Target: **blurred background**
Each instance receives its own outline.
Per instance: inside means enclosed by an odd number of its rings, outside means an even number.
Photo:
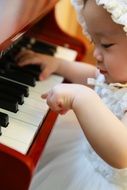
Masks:
[[[59,0],[59,1],[56,6],[56,18],[59,25],[62,29],[73,36],[75,36],[79,38],[85,43],[87,50],[86,54],[84,58],[84,61],[93,64],[95,63],[95,60],[92,55],[93,51],[93,46],[89,41],[86,36],[82,33],[82,30],[78,22],[77,23],[76,13],[71,3],[71,0]]]

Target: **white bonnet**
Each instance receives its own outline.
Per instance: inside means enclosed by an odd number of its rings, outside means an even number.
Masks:
[[[110,13],[111,13],[112,20],[116,23],[121,24],[119,25],[123,25],[123,29],[127,34],[127,0],[95,0],[97,5],[101,5]],[[76,9],[79,22],[81,24],[84,31],[86,34],[85,27],[86,29],[85,25],[85,21],[83,16],[83,12],[84,4],[83,0],[71,0],[73,5],[74,5],[75,9]]]

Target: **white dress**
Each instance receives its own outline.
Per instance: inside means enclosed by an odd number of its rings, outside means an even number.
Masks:
[[[127,169],[116,169],[110,166],[97,155],[90,145],[85,137],[73,112],[69,111],[66,115],[59,117],[56,123],[53,131],[46,146],[45,150],[40,161],[37,169],[32,180],[31,185],[29,190],[127,190]],[[124,113],[127,109],[127,88],[109,88],[109,86],[104,84],[104,78],[101,74],[97,79],[103,86],[95,86],[95,91],[100,95],[102,99],[117,117],[118,117],[120,120]]]

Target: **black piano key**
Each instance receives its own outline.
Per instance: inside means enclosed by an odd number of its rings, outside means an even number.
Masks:
[[[41,67],[39,65],[35,65],[31,64],[32,65],[27,65],[23,67],[22,66],[23,71],[30,73],[36,77],[38,78],[38,77],[41,72]]]
[[[18,102],[16,101],[9,101],[5,98],[1,99],[0,100],[0,108],[2,108],[9,111],[16,113],[18,110]]]
[[[31,49],[36,52],[40,53],[44,53],[50,55],[54,56],[53,55],[55,54],[56,50],[57,49],[53,47],[56,47],[51,45],[38,41],[36,41],[33,45],[32,43]]]
[[[11,65],[10,62],[11,64],[10,60],[8,63],[8,59],[7,56],[5,56],[1,58],[0,61],[0,70],[4,70],[2,71],[10,69]]]
[[[9,123],[9,118],[8,114],[7,114],[0,112],[0,126],[5,127],[7,127]]]
[[[45,48],[40,46],[39,44],[36,44],[32,46],[31,49],[32,50],[38,53],[47,54],[53,56],[54,55],[54,51],[51,50],[53,49],[45,49]]]
[[[12,67],[13,68],[18,71],[19,71],[23,72],[27,74],[27,73],[34,77],[34,79],[35,77],[37,81],[39,78],[39,74],[40,76],[41,69],[39,65],[32,65],[34,64],[23,66],[24,67],[20,67],[15,64],[13,64]]]
[[[9,80],[4,78],[0,78],[0,86],[1,84],[8,88],[9,87],[13,88],[11,89],[16,89],[17,91],[22,93],[22,95],[23,93],[25,97],[28,97],[29,95],[29,87],[15,82],[13,81],[9,81]]]
[[[4,90],[3,88],[1,91],[1,85],[0,88],[0,98],[2,99],[3,98],[8,100],[9,101],[14,101],[18,102],[18,104],[22,105],[24,102],[24,96],[22,95],[17,95],[13,92],[9,92],[9,89]]]
[[[52,49],[52,51],[56,52],[57,47],[56,46],[56,45],[43,41],[37,40],[39,39],[34,38],[26,37],[29,38],[30,44],[35,45],[33,44],[38,44],[46,49]]]
[[[56,46],[52,44],[50,44],[46,42],[37,40],[36,38],[31,38],[27,36],[25,37],[24,37],[21,43],[23,47],[27,47],[25,48],[30,49],[36,52],[40,53],[44,53],[50,55],[54,55],[54,54],[56,51]]]
[[[36,81],[35,77],[34,77],[31,75],[27,73],[22,72],[18,70],[15,70],[11,69],[5,72],[6,71],[0,71],[0,76],[13,80],[30,86],[35,86]]]
[[[5,60],[4,58],[0,60],[0,69],[2,73],[9,71],[10,69],[14,69],[14,70],[22,72],[27,73],[36,78],[37,81],[39,79],[39,75],[41,71],[41,67],[38,65],[32,65],[34,64],[23,66],[24,67],[19,67],[16,63],[16,62],[14,58],[14,55],[13,57],[13,61],[11,57],[10,59],[10,55],[9,57],[6,55],[7,56]]]
[[[24,37],[19,43],[21,47],[23,47],[27,49],[30,49],[36,52],[50,55],[54,55],[54,54],[56,51],[56,46],[52,44],[51,44],[41,41],[34,39],[36,38]]]
[[[2,135],[2,131],[1,128],[3,127],[7,127],[9,123],[9,116],[7,114],[0,112],[0,135]]]
[[[17,46],[21,48],[22,47],[26,47],[29,43],[30,45],[30,40],[32,39],[28,36],[22,36],[24,37],[20,39],[16,45]]]
[[[24,47],[27,49],[31,49],[37,52],[52,55],[56,52],[56,47],[55,45],[40,41],[35,39],[36,38],[31,38],[27,36],[26,36],[17,41],[15,44],[0,60],[0,76],[4,77],[8,79],[14,80],[16,82],[22,83],[22,84],[31,86],[35,86],[36,80],[40,79],[39,78],[39,75],[41,71],[40,66],[34,65],[30,65],[22,67],[18,67],[16,64],[15,56],[21,51],[22,47]],[[25,94],[24,96],[29,96]]]
[[[6,96],[10,97],[8,96],[15,98],[18,102],[19,104],[23,104],[24,102],[24,94],[16,89],[15,89],[10,86],[6,86],[8,85],[4,86],[6,85],[0,83],[0,93],[6,94],[4,95]]]

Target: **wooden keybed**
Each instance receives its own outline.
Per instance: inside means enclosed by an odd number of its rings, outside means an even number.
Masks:
[[[68,47],[77,51],[78,52],[76,60],[81,60],[86,52],[86,49],[83,43],[79,39],[72,37],[66,33],[61,30],[57,24],[55,17],[55,13],[54,8],[56,0],[46,0],[42,2],[42,0],[35,0],[22,0],[23,4],[22,6],[27,8],[28,12],[26,11],[22,20],[21,25],[18,23],[15,28],[16,29],[2,41],[1,40],[0,49],[3,53],[14,41],[14,38],[23,34],[28,36],[32,36],[40,40],[43,40],[55,44]],[[31,146],[31,147],[26,155],[20,153],[15,150],[8,147],[0,143],[0,189],[5,190],[13,189],[14,190],[28,190],[29,184],[40,157],[43,151],[54,124],[57,117],[57,114],[51,111],[49,111],[42,125]],[[33,12],[33,7],[36,7],[36,11],[32,18],[29,19],[29,15]],[[22,13],[19,17],[22,17]],[[33,6],[38,4],[38,6]],[[14,0],[11,1],[14,3]]]

